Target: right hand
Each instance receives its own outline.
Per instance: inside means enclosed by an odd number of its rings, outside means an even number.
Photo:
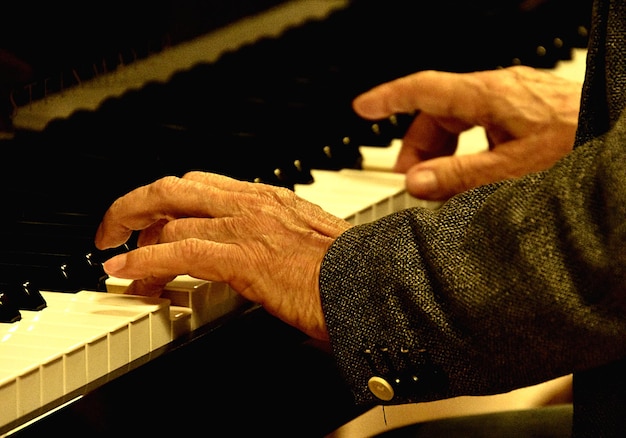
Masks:
[[[103,264],[108,275],[134,280],[126,293],[158,296],[166,284],[178,275],[187,274],[197,278],[228,283],[233,289],[248,299],[262,305],[270,313],[318,340],[328,340],[319,287],[319,275],[324,256],[337,237],[351,227],[349,223],[300,198],[292,190],[256,183],[249,183],[210,173],[190,172],[180,178],[166,177],[132,191],[117,199],[106,212],[96,234],[95,243],[99,249],[114,248],[126,242],[134,230],[141,230],[137,249],[112,257]]]

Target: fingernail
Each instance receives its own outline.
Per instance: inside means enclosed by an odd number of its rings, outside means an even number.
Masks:
[[[103,268],[107,274],[113,274],[123,269],[126,264],[127,258],[126,254],[121,254],[111,258],[103,263]]]
[[[409,192],[414,193],[418,193],[435,192],[438,188],[438,182],[435,173],[431,170],[420,170],[410,174],[407,180],[407,184]]]

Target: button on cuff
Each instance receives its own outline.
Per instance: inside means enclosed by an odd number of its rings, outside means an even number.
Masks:
[[[382,377],[374,376],[369,379],[368,383],[368,387],[371,392],[379,399],[385,401],[390,401],[394,396],[394,390],[390,383]]]

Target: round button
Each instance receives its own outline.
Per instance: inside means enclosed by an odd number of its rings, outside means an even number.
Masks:
[[[375,376],[370,378],[368,382],[368,387],[373,394],[379,399],[384,401],[388,401],[392,399],[394,395],[394,390],[390,383],[385,379],[380,377]]]

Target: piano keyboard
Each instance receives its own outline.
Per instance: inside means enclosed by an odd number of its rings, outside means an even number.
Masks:
[[[393,75],[418,70],[420,65],[391,66],[392,55],[377,52],[378,37],[359,33],[364,30],[350,26],[346,34],[346,10],[355,7],[359,23],[363,17],[359,12],[367,2],[298,0],[286,2],[277,8],[167,50],[157,56],[138,61],[46,98],[17,104],[14,121],[18,131],[5,145],[28,158],[41,152],[42,158],[28,169],[35,179],[24,179],[17,194],[15,218],[8,214],[8,237],[13,218],[28,230],[21,238],[36,246],[40,236],[28,237],[31,225],[56,226],[57,217],[88,229],[93,224],[80,218],[98,219],[102,206],[133,186],[192,165],[209,168],[215,164],[197,151],[224,141],[224,152],[235,161],[225,167],[243,167],[242,178],[292,187],[298,195],[357,225],[409,207],[437,208],[439,203],[414,199],[404,191],[404,176],[389,172],[399,144],[403,126],[386,126],[383,136],[362,131],[373,127],[332,106],[339,102],[344,106],[355,92],[387,78],[381,71]],[[179,276],[158,299],[121,295],[129,281],[107,277],[105,291],[64,289],[41,292],[48,306],[40,311],[20,310],[21,321],[0,323],[0,401],[0,434],[9,434],[66,403],[71,402],[160,355],[195,332],[252,307],[226,285]],[[195,73],[194,78],[224,79],[224,71],[245,86],[248,79],[251,96],[229,90],[235,103],[225,107],[237,117],[187,108],[186,102],[197,90],[223,104],[222,95],[213,96],[201,86],[186,89],[187,73]],[[256,96],[254,88],[272,80],[272,70],[262,64],[280,61],[296,78],[285,87],[274,87]],[[326,71],[306,61],[329,34],[330,66]],[[242,48],[244,68],[266,76],[256,81],[240,71],[214,69],[214,64],[233,63]],[[303,44],[302,52],[274,48],[278,34],[295,44]],[[548,66],[563,53],[548,48],[548,55],[527,55]],[[72,145],[93,144],[91,149],[80,152],[81,166],[74,166]],[[352,57],[353,32],[370,48]],[[90,198],[77,197],[71,188],[89,181]],[[13,249],[2,254],[2,272],[11,273]],[[271,125],[258,127],[249,120],[268,112]],[[274,112],[277,105],[276,93],[290,103],[285,114]],[[305,172],[295,172],[291,165],[302,149]],[[484,140],[472,133],[468,152],[484,147]],[[167,82],[175,83],[190,95],[180,97],[166,87]],[[297,26],[315,29],[313,42],[303,38]],[[249,56],[258,41],[269,58]],[[446,59],[439,67],[461,68],[462,61]],[[214,135],[222,123],[237,132]],[[118,137],[133,125],[122,147]],[[517,63],[519,59],[501,59],[495,65]],[[387,48],[399,58],[401,44]],[[303,103],[313,95],[314,106],[303,109]],[[333,24],[328,31],[319,24],[326,18]],[[493,64],[482,59],[473,64],[478,68]],[[60,251],[39,248],[45,257]],[[332,138],[332,153],[327,153],[326,137]],[[360,67],[349,66],[346,74],[343,57]],[[248,117],[239,127],[233,122],[243,118],[239,112]],[[59,150],[49,151],[49,144],[62,144]],[[276,82],[288,81],[281,71]],[[358,68],[371,74],[366,81]],[[176,157],[190,152],[189,161]],[[315,70],[311,76],[301,75],[308,69]],[[260,146],[270,151],[259,156]],[[326,83],[336,86],[329,94]],[[146,173],[135,177],[138,168]],[[188,124],[182,116],[194,118]],[[13,179],[2,186],[12,187]],[[343,130],[350,123],[348,136]],[[161,98],[171,99],[160,105]],[[249,155],[245,164],[240,158]]]
[[[82,291],[72,294],[53,292],[41,292],[48,306],[40,311],[20,311],[22,318],[17,322],[0,324],[0,398],[3,402],[3,408],[0,412],[0,433],[9,431],[20,423],[34,418],[90,390],[143,361],[160,348],[202,326],[250,305],[225,284],[199,280],[186,276],[181,276],[169,284],[160,298],[147,298],[121,294],[128,285],[127,279],[107,278],[108,293]],[[402,188],[403,180],[391,173],[347,171],[341,172],[320,171],[315,177],[334,196],[325,196],[323,190],[302,194],[356,224],[367,222],[402,208],[419,205],[420,201],[410,197]],[[353,183],[351,192],[337,197],[337,183],[345,187],[346,180]],[[372,196],[361,196],[369,191]]]
[[[178,338],[218,319],[251,305],[224,284],[205,281],[186,276],[180,276],[168,285],[160,298],[151,298],[123,295],[129,280],[114,278],[106,279],[107,292],[82,291],[72,294],[56,292],[41,292],[48,307],[38,311],[21,310],[21,321],[0,324],[0,399],[4,402],[0,414],[0,433],[7,431],[95,388],[108,380],[149,359],[152,354]],[[296,193],[356,225],[368,222],[402,209],[420,205],[432,208],[439,204],[413,198],[404,191],[404,176],[382,171],[364,171],[346,169],[338,171],[314,171],[315,184],[296,186]]]
[[[6,426],[19,419],[37,414],[38,410],[62,401],[67,397],[72,397],[88,386],[170,342],[172,338],[172,328],[177,324],[176,317],[172,321],[167,300],[84,291],[74,294],[42,292],[48,306],[40,311],[23,311],[21,322],[1,325],[0,360],[0,395],[3,405],[0,415],[1,425]]]

